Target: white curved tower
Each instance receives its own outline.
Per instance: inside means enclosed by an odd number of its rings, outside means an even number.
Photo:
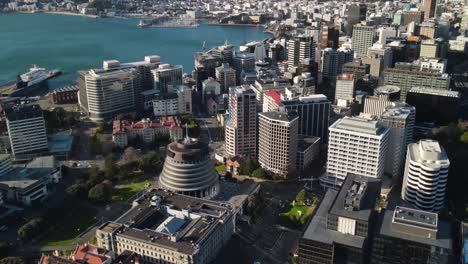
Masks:
[[[437,141],[431,140],[421,140],[417,143],[408,145],[404,177],[401,196],[406,201],[414,205],[418,208],[424,210],[438,212],[443,208],[446,189],[450,162],[444,150]]]
[[[196,139],[187,137],[187,138],[172,143],[168,145],[167,154],[165,161],[164,166],[159,178],[159,187],[182,194],[203,198],[212,198],[218,194],[219,190],[218,174],[209,159],[209,149],[206,144],[201,142]]]

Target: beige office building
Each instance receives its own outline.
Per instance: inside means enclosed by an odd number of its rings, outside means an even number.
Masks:
[[[298,133],[299,117],[295,114],[290,114],[282,112],[265,112],[263,113],[259,113],[259,150],[258,159],[260,164],[263,168],[271,173],[285,177],[291,176],[296,170],[297,147]]]

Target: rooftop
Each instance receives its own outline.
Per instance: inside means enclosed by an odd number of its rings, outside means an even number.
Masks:
[[[448,97],[459,98],[460,98],[460,93],[457,91],[452,91],[440,89],[436,89],[423,87],[414,87],[409,90],[409,93],[414,93],[431,95]]]
[[[297,151],[299,152],[303,152],[310,148],[312,146],[318,143],[320,143],[320,137],[317,137],[311,136],[309,137],[302,137],[298,139],[298,147]]]
[[[375,202],[379,195],[380,191],[381,182],[379,179],[349,174],[348,174],[329,212],[331,214],[364,221],[368,221],[374,208]]]
[[[153,189],[134,202],[133,207],[114,222],[109,222],[98,228],[101,230],[109,232],[118,231],[118,236],[141,241],[181,252],[185,254],[194,254],[198,249],[198,244],[202,242],[205,236],[209,235],[216,226],[229,219],[234,214],[230,204],[186,196],[173,193],[158,189]]]
[[[271,90],[267,92],[265,92],[264,96],[266,96],[271,97],[278,105],[281,101],[281,92],[278,90]]]
[[[389,129],[379,124],[375,116],[370,115],[366,114],[360,114],[359,116],[349,117],[345,116],[344,118],[338,120],[330,126],[330,129],[338,129],[352,131],[366,134],[375,135],[381,135],[386,133]]]
[[[420,140],[419,142],[408,145],[408,154],[411,160],[421,163],[428,167],[432,167],[437,168],[444,165],[449,166],[450,162],[445,151],[436,140],[425,139],[427,140]]]
[[[436,213],[409,208],[398,206],[394,209],[393,222],[404,223],[410,225],[416,225],[421,226],[426,228],[435,229],[437,228],[438,221],[438,217]]]
[[[259,115],[271,120],[276,121],[287,122],[291,122],[299,118],[296,113],[290,112],[292,113],[283,112],[273,111],[271,112],[267,112],[259,113]]]
[[[406,119],[412,115],[414,115],[416,110],[415,107],[412,106],[406,103],[402,103],[398,102],[399,103],[393,103],[385,108],[384,112],[382,114],[381,118],[402,119]]]
[[[56,93],[70,91],[77,91],[78,89],[79,88],[75,85],[70,85],[68,86],[61,87],[59,88],[54,90],[53,93]]]
[[[365,221],[369,221],[376,200],[379,195],[380,187],[380,180],[377,179],[349,174],[339,190],[328,189],[309,225],[303,234],[303,238],[328,244],[337,243],[357,248],[363,248],[366,238],[359,236],[348,234],[344,234],[340,232],[333,230],[327,228],[327,218],[329,214]],[[357,195],[358,193],[361,197],[361,204],[359,210],[351,210],[345,207],[345,201],[353,194]]]
[[[334,230],[327,229],[327,216],[328,212],[337,196],[338,191],[332,189],[328,189],[325,195],[322,199],[320,204],[315,214],[307,227],[304,232],[302,238],[305,239],[330,244],[334,243],[334,242],[356,248],[360,248],[364,247],[365,238],[364,237],[349,235],[351,234],[344,234]]]
[[[437,220],[437,216],[436,214],[414,209],[400,207],[396,206],[395,210],[401,210],[398,214],[391,210],[386,210],[381,214],[381,218],[377,230],[378,234],[382,235],[406,240],[428,245],[448,249],[452,249],[452,245],[451,236],[452,238],[450,224],[444,221]],[[420,235],[421,234],[414,230],[425,230],[426,232],[430,232],[436,227],[436,236],[429,239]],[[402,220],[405,226],[404,231],[394,227],[395,220],[401,222]],[[421,228],[421,225],[430,227]],[[425,216],[424,220],[421,216]]]
[[[164,117],[159,121],[154,121],[147,119],[143,119],[140,121],[135,122],[128,120],[113,120],[113,130],[112,134],[114,135],[133,131],[137,131],[146,129],[151,128],[159,128],[166,127],[170,128],[178,125],[174,117]]]
[[[397,86],[391,85],[383,85],[385,86],[380,86],[374,89],[374,94],[389,94],[396,93],[400,92],[401,89]]]
[[[71,150],[73,145],[73,143],[74,136],[71,131],[69,132],[60,132],[55,134],[49,135],[48,136],[48,140],[49,152],[52,154],[59,154],[72,151]]]

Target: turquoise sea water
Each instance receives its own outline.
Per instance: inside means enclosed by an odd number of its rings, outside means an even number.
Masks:
[[[193,53],[202,49],[203,40],[208,48],[222,44],[226,40],[235,45],[250,41],[268,38],[269,34],[263,32],[261,28],[251,27],[216,26],[202,24],[197,28],[137,28],[138,20],[134,19],[96,19],[83,17],[47,14],[22,14],[18,13],[0,14],[0,84],[14,80],[17,74],[27,71],[33,64],[50,69],[58,68],[64,70],[64,75],[49,82],[52,88],[74,82],[77,70],[101,67],[103,60],[112,59],[117,59],[122,62],[139,61],[146,55],[160,55],[163,63],[182,64],[185,72],[191,72],[193,68]]]

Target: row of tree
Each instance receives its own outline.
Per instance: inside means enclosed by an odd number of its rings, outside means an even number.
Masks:
[[[260,165],[257,160],[254,159],[250,157],[246,157],[243,162],[242,164],[241,171],[242,174],[261,179],[265,179],[269,177],[268,175],[264,169],[260,167]]]
[[[56,132],[65,129],[69,129],[74,126],[79,122],[79,117],[80,117],[78,112],[69,112],[60,107],[58,107],[51,111],[45,110],[44,109],[43,113],[46,124],[47,131],[50,133]]]
[[[96,167],[92,167],[87,173],[83,173],[75,182],[74,184],[67,188],[66,192],[69,199],[87,199],[93,202],[100,203],[104,203],[110,201],[113,191],[113,183],[128,181],[140,176],[145,173],[158,173],[162,167],[162,162],[157,152],[150,152],[144,155],[140,156],[132,152],[135,151],[129,148],[123,153],[121,160],[117,154],[112,154],[108,155],[104,163],[104,169],[102,170]]]
[[[438,141],[445,149],[450,161],[450,165],[448,181],[448,190],[449,212],[455,216],[459,220],[468,220],[468,196],[464,194],[468,188],[468,177],[466,177],[468,169],[468,121],[459,120],[457,123],[452,123],[446,126],[438,127],[432,131],[432,137]]]

